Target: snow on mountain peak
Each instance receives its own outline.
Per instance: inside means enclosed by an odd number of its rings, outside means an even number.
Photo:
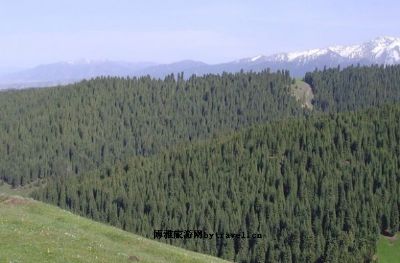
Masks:
[[[99,60],[92,59],[83,58],[79,59],[65,62],[66,64],[73,65],[87,65],[101,63],[105,63],[110,61],[106,59],[97,59]]]
[[[288,61],[292,61],[298,59],[309,59],[317,57],[325,54],[328,53],[328,50],[324,49],[313,49],[309,50],[301,52],[294,52],[288,53]]]
[[[371,42],[382,45],[388,45],[393,44],[391,43],[398,41],[396,42],[400,41],[400,38],[393,37],[387,36],[381,36],[383,37],[378,37],[371,41]]]
[[[269,62],[291,62],[304,63],[315,60],[323,56],[327,56],[336,57],[343,60],[353,61],[369,61],[375,63],[389,64],[400,63],[400,38],[385,36],[379,37],[372,40],[358,45],[338,46],[333,46],[326,48],[316,49],[312,49],[304,51],[300,51],[276,54],[266,57],[260,55],[246,60],[252,62],[258,61],[262,58]]]
[[[264,55],[260,55],[256,56],[250,59],[250,61],[254,62],[262,58],[263,56]]]

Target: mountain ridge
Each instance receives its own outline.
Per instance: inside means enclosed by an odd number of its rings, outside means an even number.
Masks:
[[[268,56],[259,55],[249,59],[252,61],[263,60],[273,62],[283,61],[287,62],[294,61],[301,61],[313,59],[317,57],[329,54],[331,55],[335,55],[344,59],[362,59],[377,60],[383,64],[391,64],[400,62],[400,38],[384,36],[373,39],[373,40],[356,45],[347,45],[349,46],[342,45],[332,46],[325,48],[319,48],[302,51],[279,53]]]
[[[339,45],[322,48],[316,48],[303,51],[283,52],[270,55],[260,55],[217,64],[209,64],[194,60],[184,60],[166,64],[160,64],[149,62],[132,63],[121,61],[102,60],[98,61],[81,59],[77,61],[61,62],[37,66],[37,67],[0,76],[0,88],[22,88],[40,86],[60,85],[101,76],[129,77],[149,76],[157,78],[162,78],[172,73],[176,74],[183,72],[185,76],[211,74],[220,74],[224,72],[257,71],[268,69],[272,71],[283,70],[289,70],[293,77],[302,77],[305,73],[319,68],[355,65],[367,65],[376,64],[391,65],[400,63],[400,37],[383,36],[360,44],[352,45]]]

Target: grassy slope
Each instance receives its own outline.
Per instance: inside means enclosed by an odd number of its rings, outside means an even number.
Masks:
[[[34,190],[38,188],[37,183],[33,183],[22,186],[16,188],[12,188],[11,185],[8,184],[0,180],[0,194],[15,195],[26,197],[30,197],[29,196]]]
[[[296,83],[292,85],[292,90],[293,94],[296,98],[302,105],[304,107],[311,109],[313,108],[312,101],[312,100],[314,96],[311,88],[308,84],[303,81],[296,79]]]
[[[0,195],[0,262],[138,262],[226,262],[216,258],[167,245],[137,236],[107,225],[102,224],[77,216],[53,206],[20,197]]]
[[[389,238],[382,236],[380,238],[378,242],[377,249],[377,258],[379,263],[391,263],[400,262],[400,233],[398,233],[395,239],[390,240]]]

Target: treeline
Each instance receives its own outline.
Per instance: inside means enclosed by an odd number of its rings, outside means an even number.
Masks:
[[[169,229],[173,230],[200,229],[209,232],[244,233],[262,233],[263,239],[216,239],[206,240],[190,239],[182,240],[178,239],[168,240],[172,244],[240,262],[370,262],[376,250],[376,241],[380,232],[393,233],[399,230],[400,180],[400,105],[393,105],[357,112],[325,115],[275,122],[262,126],[255,127],[234,134],[175,148],[150,157],[135,157],[125,162],[121,162],[112,169],[97,170],[82,176],[60,177],[49,181],[45,187],[34,194],[35,198],[58,205],[79,214],[152,238],[154,229]]]
[[[116,161],[135,155],[147,156],[174,145],[212,136],[221,132],[234,130],[254,124],[302,114],[303,110],[290,94],[291,79],[287,71],[272,73],[265,71],[259,73],[246,73],[211,75],[184,80],[183,74],[169,76],[162,80],[157,80],[147,77],[127,79],[121,78],[99,78],[64,87],[4,92],[0,92],[0,178],[14,186],[22,185],[50,176],[78,175],[101,166],[112,167]]]
[[[306,74],[304,79],[312,88],[314,95],[314,100],[313,102],[315,109],[325,112],[333,112],[355,110],[373,106],[377,106],[392,102],[398,102],[400,99],[400,65],[392,65],[382,66],[376,65],[374,66],[353,66],[343,69],[337,68],[325,69],[321,71],[316,71]]]

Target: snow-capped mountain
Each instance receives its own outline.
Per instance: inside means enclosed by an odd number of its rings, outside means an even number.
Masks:
[[[287,62],[285,63],[294,62],[300,64],[305,64],[317,60],[322,57],[328,57],[334,60],[343,61],[353,61],[357,62],[368,61],[372,63],[385,64],[395,64],[400,63],[400,38],[390,37],[380,37],[359,45],[343,46],[336,46],[320,49],[314,49],[298,52],[280,53],[269,56],[258,56],[246,59],[249,62],[280,62],[278,63]]]
[[[172,73],[174,74],[184,72],[187,78],[193,74],[200,75],[211,73],[218,74],[225,72],[237,72],[241,70],[248,71],[260,71],[268,68],[272,71],[284,69],[289,70],[292,76],[301,77],[307,72],[318,68],[354,65],[358,64],[362,65],[379,64],[400,64],[400,38],[392,37],[380,37],[358,45],[342,46],[334,46],[325,48],[294,52],[273,54],[268,56],[262,55],[241,59],[226,63],[212,65],[197,61],[186,60],[169,64],[139,63],[135,63],[108,61],[97,61],[83,60],[72,62],[63,62],[46,65],[42,65],[35,68],[10,74],[0,77],[0,87],[12,87],[12,85],[32,86],[47,85],[61,84],[99,76],[138,76],[149,75],[153,77],[160,78]]]
[[[225,65],[229,68],[228,65],[232,68],[242,68],[245,70],[259,70],[269,68],[272,70],[282,69],[286,69],[290,70],[291,74],[295,76],[303,76],[305,72],[314,70],[316,68],[343,66],[361,64],[359,65],[382,64],[388,65],[393,64],[400,64],[400,38],[390,37],[380,37],[358,45],[342,46],[334,46],[326,48],[314,49],[303,51],[284,53],[280,53],[267,56],[263,55],[258,55],[254,57],[246,58],[234,61]]]

